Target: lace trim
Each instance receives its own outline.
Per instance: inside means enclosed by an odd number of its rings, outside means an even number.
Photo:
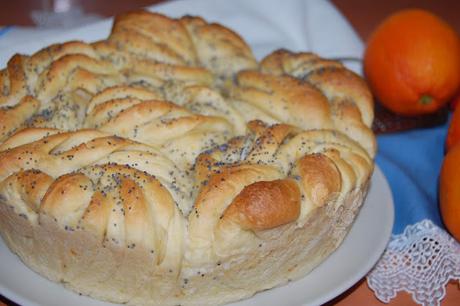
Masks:
[[[460,280],[460,245],[448,234],[429,220],[424,220],[413,225],[407,226],[402,234],[393,236],[382,257],[367,277],[368,284],[380,301],[387,303],[396,296],[397,292],[404,290],[410,293],[414,301],[422,305],[440,305],[440,301],[445,297],[445,286],[451,280]]]

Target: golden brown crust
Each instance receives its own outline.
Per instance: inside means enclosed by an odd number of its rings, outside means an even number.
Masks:
[[[40,171],[34,170],[28,170],[26,171],[19,171],[9,177],[0,184],[1,193],[5,195],[8,194],[9,196],[18,195],[21,200],[34,212],[38,212],[41,207],[43,198],[49,187],[53,182],[53,178]]]
[[[0,141],[3,141],[10,136],[17,130],[23,127],[25,121],[34,115],[38,110],[40,106],[40,102],[36,99],[31,96],[24,96],[20,101],[20,102],[11,108],[0,108]]]
[[[100,191],[94,192],[90,201],[80,221],[80,227],[87,230],[92,231],[99,240],[102,241],[106,232],[107,224],[108,226],[109,213],[114,207],[114,202],[112,198],[105,195]]]
[[[316,153],[314,154],[306,155],[297,161],[297,165],[299,174],[302,179],[304,189],[307,195],[316,206],[320,207],[332,201],[337,196],[341,189],[341,177],[336,165],[325,155]]]
[[[224,78],[229,78],[233,76],[239,71],[246,69],[255,69],[257,64],[250,48],[239,35],[227,28],[215,23],[211,24],[206,23],[202,18],[187,16],[180,20],[187,30],[194,44],[200,64],[219,76],[220,75]]]
[[[332,127],[330,119],[331,115],[329,111],[327,99],[316,89],[293,78],[288,76],[274,76],[253,71],[243,71],[238,74],[237,81],[239,86],[234,89],[232,93],[235,99],[244,101],[252,106],[260,109],[279,122],[284,122],[305,129],[327,128]],[[259,118],[253,118],[249,112],[247,119],[248,121]]]
[[[309,86],[313,86],[319,90],[328,100],[333,122],[336,129],[344,133],[361,144],[368,152],[373,157],[376,151],[376,141],[370,128],[373,120],[373,100],[370,91],[363,80],[354,73],[348,70],[339,62],[323,59],[312,53],[295,53],[285,50],[278,50],[269,55],[262,60],[260,67],[261,72],[269,74],[280,75],[290,75],[305,82]]]
[[[116,34],[122,31],[133,32],[146,37],[153,43],[161,46],[170,52],[181,58],[185,63],[192,64],[196,64],[197,58],[193,44],[185,28],[181,25],[180,21],[169,18],[160,14],[143,11],[136,11],[117,16],[114,21],[111,37],[108,39],[118,41]],[[127,42],[131,42],[130,38]]]
[[[68,174],[60,177],[51,184],[42,200],[40,211],[52,217],[64,226],[75,228],[77,225],[91,199],[93,191],[92,181],[84,175],[80,173],[75,173],[73,174]]]
[[[16,104],[21,98],[29,93],[29,89],[26,82],[27,78],[24,69],[24,58],[22,55],[16,54],[8,61],[7,67],[4,73],[8,75],[8,78],[4,77],[4,81],[9,80],[3,84],[3,91],[7,93],[0,97],[0,106],[12,106]]]
[[[252,230],[257,231],[270,229],[282,225],[295,221],[298,217],[300,213],[300,192],[296,183],[292,180],[260,181],[247,186],[238,194],[230,205],[223,214],[223,219],[229,219],[237,223],[245,230]]]

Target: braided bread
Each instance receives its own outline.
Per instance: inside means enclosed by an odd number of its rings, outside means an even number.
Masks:
[[[323,59],[311,53],[294,53],[280,49],[257,63],[247,44],[234,32],[218,24],[211,24],[198,17],[169,18],[160,14],[138,11],[116,17],[110,36],[105,40],[89,43],[74,41],[50,46],[30,56],[16,54],[0,74],[0,232],[5,242],[29,267],[48,278],[83,294],[119,303],[154,305],[216,305],[248,297],[258,292],[304,276],[339,246],[349,229],[366,194],[373,168],[376,143],[370,128],[373,118],[372,98],[364,82],[340,63]]]

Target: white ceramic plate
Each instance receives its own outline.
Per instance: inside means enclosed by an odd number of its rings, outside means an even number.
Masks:
[[[394,218],[394,212],[391,191],[385,178],[380,169],[376,167],[371,183],[369,194],[351,230],[341,246],[324,262],[304,278],[281,287],[262,292],[247,300],[232,304],[234,306],[247,306],[251,305],[276,306],[318,305],[332,299],[352,286],[370,270],[382,254],[390,237]],[[63,305],[70,306],[105,306],[114,305],[76,294],[55,283],[49,281],[27,268],[6,246],[0,238],[0,293],[12,300],[24,306],[33,305],[59,306]]]

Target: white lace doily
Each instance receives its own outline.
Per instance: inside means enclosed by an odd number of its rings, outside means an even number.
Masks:
[[[388,246],[381,259],[367,277],[368,284],[380,301],[387,303],[396,296],[397,292],[404,290],[411,294],[414,301],[422,305],[439,305],[445,294],[445,286],[451,280],[460,280],[460,245],[446,232],[428,220],[424,220],[416,224],[408,226],[402,234],[392,236]]]

